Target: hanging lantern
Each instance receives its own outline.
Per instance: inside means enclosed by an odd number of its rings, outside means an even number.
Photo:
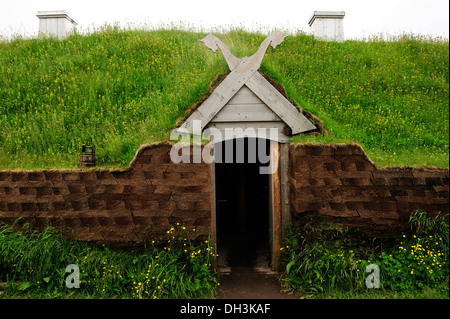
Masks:
[[[87,146],[83,144],[82,147],[82,151],[80,157],[80,167],[94,167],[95,165],[95,146]]]

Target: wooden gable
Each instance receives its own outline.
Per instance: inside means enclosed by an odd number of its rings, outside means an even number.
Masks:
[[[247,122],[251,121],[262,122],[282,122],[281,118],[275,113],[259,98],[245,85],[244,85],[212,119],[210,123],[233,122]]]
[[[239,90],[212,119],[206,126],[205,129],[213,127],[220,130],[222,134],[225,139],[225,129],[228,128],[234,129],[241,128],[249,134],[248,137],[258,137],[258,128],[263,128],[267,129],[274,128],[278,129],[278,134],[277,139],[281,142],[287,142],[290,138],[282,132],[284,130],[285,124],[279,116],[245,85]],[[251,127],[254,130],[246,130]]]
[[[192,134],[192,125],[194,120],[201,120],[201,131],[213,127],[218,129],[224,134],[226,128],[234,129],[239,128],[243,129],[252,128],[256,131],[260,128],[270,129],[275,127],[278,131],[278,141],[284,143],[289,142],[289,136],[317,129],[314,125],[272,85],[257,71],[251,79],[237,89],[235,93],[225,91],[223,94],[220,85],[213,92],[188,118],[180,127]],[[256,135],[247,137],[258,137],[257,133]]]
[[[194,120],[198,122],[202,131],[213,126],[223,132],[227,129],[243,128],[241,129],[253,128],[255,132],[260,128],[268,129],[273,128],[278,129],[278,142],[289,142],[289,136],[317,129],[314,125],[274,87],[258,72],[264,53],[270,43],[274,47],[283,40],[284,35],[276,30],[262,43],[259,50],[252,56],[239,59],[233,56],[219,39],[211,35],[202,40],[206,45],[214,51],[220,48],[223,52],[231,71],[229,75],[222,81],[212,93],[187,119],[178,130],[181,134],[193,133]],[[254,137],[259,137],[257,132]]]

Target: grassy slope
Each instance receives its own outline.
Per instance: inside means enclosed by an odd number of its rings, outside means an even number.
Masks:
[[[210,81],[218,74],[228,69],[221,53],[212,53],[199,41],[205,34],[173,30],[142,31],[138,30],[122,30],[107,27],[88,36],[75,35],[61,41],[51,39],[17,40],[0,45],[0,168],[69,168],[77,166],[82,143],[97,145],[97,164],[104,167],[126,167],[140,144],[151,141],[168,140],[171,129],[189,107],[207,93]],[[294,137],[292,141],[346,142],[353,141],[361,144],[378,166],[429,166],[448,167],[449,137],[449,61],[448,42],[419,38],[405,37],[393,42],[379,41],[347,41],[343,43],[321,42],[302,34],[288,36],[281,45],[274,50],[269,47],[260,69],[285,87],[290,98],[323,120],[328,134],[317,137]],[[254,54],[265,35],[235,30],[219,36],[237,57]]]

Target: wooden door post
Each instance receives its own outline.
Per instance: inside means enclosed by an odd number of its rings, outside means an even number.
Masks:
[[[280,265],[281,232],[282,222],[281,217],[282,213],[281,196],[280,163],[280,144],[275,141],[271,141],[270,154],[270,161],[271,165],[276,165],[276,169],[271,176],[271,202],[272,238],[272,270],[279,271]]]

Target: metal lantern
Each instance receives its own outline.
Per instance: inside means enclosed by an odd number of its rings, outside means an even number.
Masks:
[[[94,167],[95,165],[95,146],[87,146],[83,144],[82,147],[82,151],[80,157],[80,167]]]

